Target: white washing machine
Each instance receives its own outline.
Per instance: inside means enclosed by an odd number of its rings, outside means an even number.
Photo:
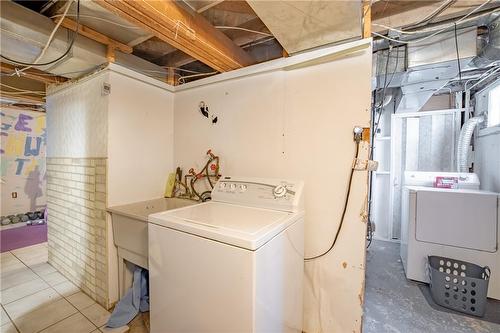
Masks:
[[[483,266],[489,266],[491,270],[491,275],[488,294],[491,298],[500,299],[500,252],[498,245],[500,237],[499,218],[500,214],[499,203],[499,194],[475,189],[480,186],[475,174],[462,174],[462,184],[459,189],[444,189],[427,186],[405,186],[403,190],[402,202],[401,257],[406,275],[408,279],[424,282],[429,282],[426,269],[427,255],[443,256],[470,262]],[[427,184],[422,180],[444,175],[441,173],[434,173],[435,177],[430,177],[429,173],[421,174],[413,172],[411,177],[418,185]],[[445,174],[446,178],[454,175]],[[412,184],[411,180],[405,184]]]
[[[155,214],[149,215],[149,261],[151,333],[183,332],[302,332],[302,290],[304,262],[303,207],[302,182],[231,177],[223,177],[216,185],[212,193],[212,201],[192,206]]]

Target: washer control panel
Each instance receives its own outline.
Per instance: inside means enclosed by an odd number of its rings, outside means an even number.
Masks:
[[[244,205],[265,208],[294,212],[303,209],[303,181],[296,181],[273,179],[234,177],[227,176],[220,178],[212,191],[212,200],[217,201]]]

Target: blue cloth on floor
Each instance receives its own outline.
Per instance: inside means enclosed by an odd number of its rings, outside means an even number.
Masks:
[[[144,312],[149,310],[149,301],[148,278],[148,271],[140,267],[135,267],[133,274],[133,281],[132,288],[128,290],[125,296],[119,301],[109,319],[106,326],[114,328],[123,326],[127,324],[140,312]]]

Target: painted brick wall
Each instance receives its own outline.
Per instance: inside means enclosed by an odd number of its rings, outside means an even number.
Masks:
[[[106,214],[106,158],[47,158],[47,193],[49,261],[53,266],[79,286],[83,291],[105,307],[109,307],[107,293],[108,289],[107,244],[106,237],[107,233]]]

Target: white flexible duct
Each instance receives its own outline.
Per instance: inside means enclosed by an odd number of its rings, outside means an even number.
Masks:
[[[464,124],[461,130],[459,137],[457,149],[457,157],[456,161],[457,165],[457,172],[469,172],[468,167],[468,156],[469,148],[474,130],[476,126],[484,121],[484,117],[480,116],[471,118]]]

